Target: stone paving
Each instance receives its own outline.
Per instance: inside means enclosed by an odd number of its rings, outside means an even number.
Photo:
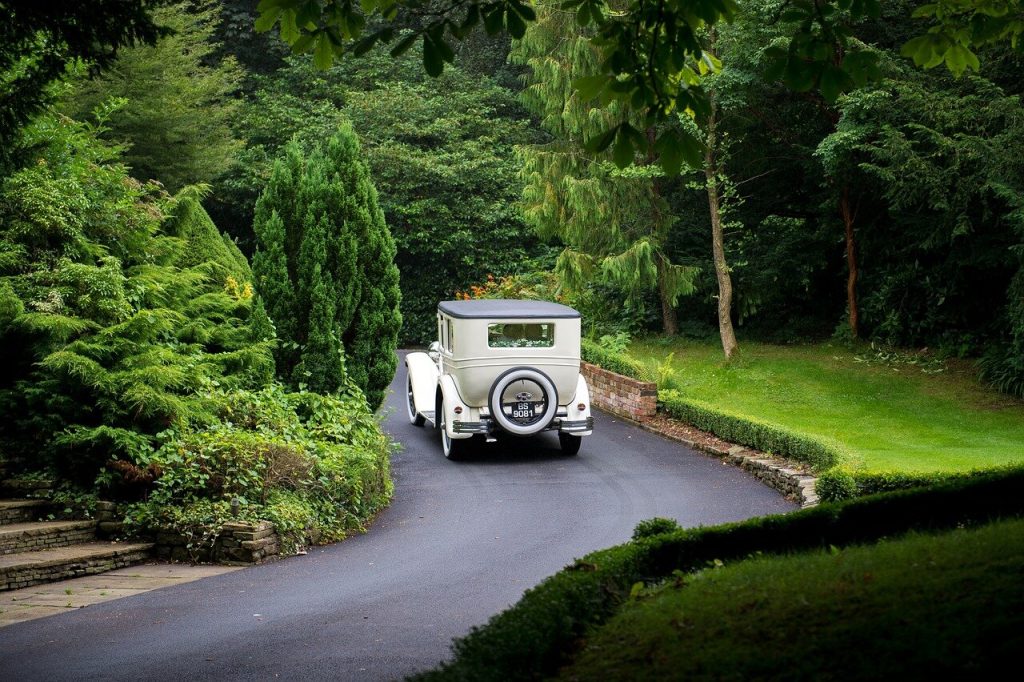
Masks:
[[[173,585],[180,584],[241,569],[237,566],[199,565],[157,563],[132,566],[100,574],[29,587],[0,593],[0,627],[38,618],[59,614],[68,610],[87,606]]]

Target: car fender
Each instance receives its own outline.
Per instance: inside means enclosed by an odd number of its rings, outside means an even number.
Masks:
[[[438,383],[438,390],[443,401],[444,421],[448,435],[453,439],[463,439],[472,437],[471,433],[453,433],[452,424],[456,419],[463,420],[467,419],[470,412],[469,408],[462,399],[452,376],[445,374],[440,376]],[[457,405],[463,410],[461,415],[456,415],[454,410]],[[440,414],[438,420],[435,424],[440,424]]]
[[[582,373],[578,377],[576,392],[567,406],[567,421],[581,421],[585,420],[591,416],[591,403],[588,385]],[[592,431],[586,431],[578,435],[590,435]],[[578,407],[579,404],[584,404],[584,409],[579,411]]]
[[[426,352],[411,352],[406,355],[405,362],[413,393],[413,400],[416,412],[423,414],[433,412],[436,388],[438,384],[439,368]]]

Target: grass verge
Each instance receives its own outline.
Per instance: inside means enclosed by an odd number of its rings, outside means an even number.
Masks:
[[[972,368],[957,362],[940,363],[919,361],[915,356],[888,355],[881,361],[870,350],[854,351],[829,343],[787,347],[745,342],[740,360],[725,365],[718,345],[708,342],[647,340],[632,343],[629,353],[659,377],[660,388],[677,388],[681,396],[728,414],[775,426],[799,436],[837,445],[848,457],[847,465],[869,471],[952,472],[993,467],[1022,461],[1024,437],[1024,403],[984,388],[976,379]]]
[[[519,602],[454,644],[454,660],[412,679],[425,680],[535,680],[551,675],[568,662],[581,637],[616,614],[621,604],[628,600],[637,582],[654,584],[672,576],[674,571],[691,572],[716,561],[731,563],[759,553],[779,555],[875,542],[914,531],[936,531],[1024,516],[1024,469],[987,474],[952,483],[828,504],[781,516],[770,516],[734,524],[662,533],[590,554],[526,592]]]
[[[841,679],[845,680],[971,678],[999,675],[1017,656],[1024,639],[1024,521],[1014,520],[934,536],[918,535],[871,545],[785,557],[761,557],[681,575],[630,603],[589,637],[572,664],[561,670],[561,680],[767,679]]]

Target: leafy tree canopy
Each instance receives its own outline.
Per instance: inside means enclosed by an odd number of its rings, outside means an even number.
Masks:
[[[614,144],[616,164],[624,167],[633,161],[633,150],[652,146],[659,152],[662,166],[672,174],[685,162],[697,168],[701,162],[701,142],[695,134],[668,126],[652,141],[642,131],[683,111],[704,122],[710,110],[708,96],[701,86],[701,64],[710,65],[700,37],[702,29],[733,18],[739,9],[735,0],[693,0],[683,3],[665,3],[658,0],[630,0],[610,3],[605,0],[563,0],[558,7],[573,12],[580,27],[592,27],[592,42],[602,53],[599,73],[575,81],[574,86],[585,99],[597,97],[605,104],[616,101],[643,115],[644,125],[637,127],[626,116],[591,139],[588,147],[599,152]],[[265,31],[277,25],[282,38],[297,52],[311,52],[318,67],[327,68],[341,53],[363,54],[379,43],[394,44],[392,55],[401,54],[421,39],[424,69],[435,77],[456,57],[451,42],[461,40],[480,25],[491,35],[506,31],[516,39],[525,35],[527,23],[537,20],[534,8],[520,0],[447,0],[430,4],[417,0],[365,0],[357,5],[346,0],[261,0],[256,28]],[[880,14],[880,0],[793,0],[778,3],[776,20],[791,26],[790,36],[767,54],[773,65],[767,76],[782,79],[798,92],[818,88],[828,101],[878,76],[877,56],[852,39],[851,23]],[[1003,39],[1015,42],[1023,27],[1019,0],[943,0],[920,8],[915,15],[934,18],[928,34],[907,44],[905,50],[923,65],[945,64],[956,74],[979,65],[972,47]],[[413,25],[411,35],[398,30]]]

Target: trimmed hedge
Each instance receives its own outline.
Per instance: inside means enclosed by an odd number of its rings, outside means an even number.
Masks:
[[[598,366],[606,370],[641,381],[653,381],[653,377],[646,367],[623,353],[617,353],[601,346],[595,342],[584,338],[581,343],[581,356],[584,361]]]
[[[1014,465],[984,470],[973,470],[965,472],[875,472],[850,470],[842,467],[836,467],[821,474],[815,485],[815,490],[821,500],[826,502],[837,501],[874,494],[916,488],[943,483],[957,482],[1000,471],[1011,471],[1015,469]]]
[[[634,583],[664,580],[676,570],[692,571],[715,561],[741,560],[755,553],[785,553],[870,542],[912,531],[936,531],[1003,518],[1024,516],[1024,467],[925,488],[896,492],[823,505],[791,514],[764,517],[739,523],[658,534],[587,555],[525,593],[520,602],[454,643],[455,659],[434,670],[414,676],[412,680],[533,680],[554,674],[568,660],[578,639],[591,627],[604,623],[627,600]]]
[[[806,463],[819,470],[829,469],[845,459],[841,446],[807,436],[796,434],[774,425],[728,413],[701,401],[684,398],[675,389],[659,390],[659,403],[665,414],[705,431],[710,432],[725,440]]]

